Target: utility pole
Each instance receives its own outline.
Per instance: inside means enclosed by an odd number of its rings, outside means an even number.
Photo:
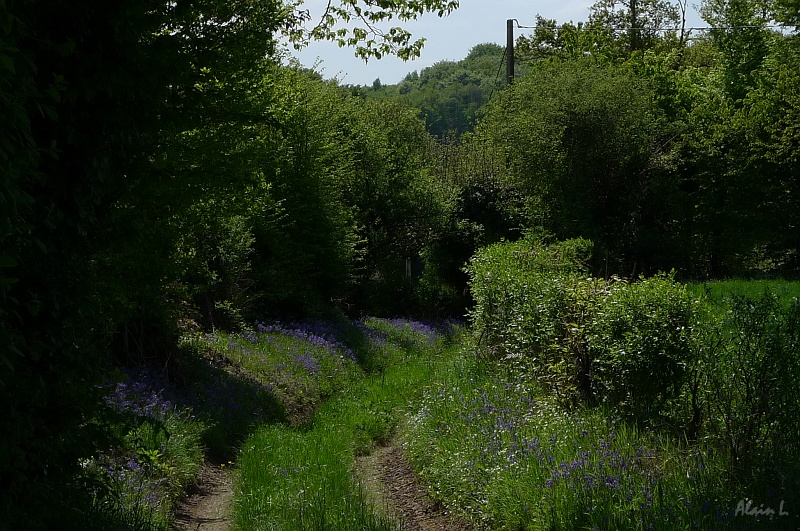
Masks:
[[[641,48],[639,25],[639,16],[637,0],[630,0],[630,17],[631,17],[629,34],[631,50],[640,50]]]
[[[514,67],[515,60],[514,55],[514,24],[517,19],[507,19],[507,48],[506,52],[507,62],[507,82],[510,86],[512,84],[515,76]]]

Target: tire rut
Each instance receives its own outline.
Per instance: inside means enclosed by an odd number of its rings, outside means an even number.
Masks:
[[[383,508],[387,517],[399,522],[403,531],[468,531],[472,529],[468,524],[446,509],[442,505],[431,500],[403,452],[402,446],[396,441],[392,441],[389,445],[377,447],[372,453],[357,460],[358,473],[368,497],[376,507]]]
[[[206,463],[202,467],[198,476],[196,485],[190,489],[185,498],[177,509],[175,518],[171,527],[171,531],[227,531],[231,528],[232,520],[230,513],[233,494],[231,471],[216,465]]]

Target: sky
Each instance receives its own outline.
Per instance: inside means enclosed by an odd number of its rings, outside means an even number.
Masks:
[[[383,84],[397,84],[409,73],[421,70],[443,60],[457,61],[463,59],[475,45],[490,42],[506,46],[506,19],[516,19],[521,26],[534,26],[537,14],[548,19],[556,19],[559,23],[587,21],[589,13],[589,8],[596,0],[460,0],[460,7],[448,16],[440,18],[434,13],[427,14],[417,20],[404,23],[394,20],[391,25],[399,25],[410,31],[415,39],[421,37],[427,38],[419,58],[406,62],[394,57],[385,57],[379,60],[371,58],[368,63],[354,56],[354,50],[331,42],[315,42],[300,52],[290,51],[306,67],[313,67],[327,79],[336,78],[343,84],[360,85],[372,85],[373,81],[379,78]],[[313,20],[317,20],[324,11],[327,0],[305,0],[302,9],[308,9]],[[687,18],[688,25],[697,24],[700,19],[690,6],[691,13]],[[515,29],[515,35],[530,34],[530,29]]]

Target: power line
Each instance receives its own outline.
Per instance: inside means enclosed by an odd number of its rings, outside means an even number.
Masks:
[[[501,58],[500,63],[489,97],[488,101],[490,101],[497,86],[497,81],[502,70],[504,62],[506,58],[506,54],[507,50],[504,48],[502,57]]]
[[[788,28],[795,28],[795,25],[787,24],[769,24],[765,25],[740,25],[718,26],[694,27],[662,27],[658,28],[640,27],[636,28],[632,27],[609,27],[605,26],[597,27],[592,27],[584,26],[588,29],[608,29],[614,31],[626,32],[635,30],[658,31],[700,31],[723,30],[746,29],[765,29]],[[540,26],[525,26],[521,25],[517,22],[517,28],[524,29],[538,29]],[[553,28],[557,31],[560,28]]]

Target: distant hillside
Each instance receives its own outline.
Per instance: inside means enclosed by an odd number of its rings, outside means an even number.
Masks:
[[[409,73],[404,80],[395,85],[383,85],[378,78],[372,86],[363,88],[365,95],[371,97],[395,99],[420,110],[429,132],[434,135],[440,137],[453,134],[458,136],[473,129],[480,109],[487,102],[494,90],[502,86],[504,82],[503,68],[504,48],[498,44],[487,43],[474,46],[465,59],[458,61],[442,61],[422,70]]]

